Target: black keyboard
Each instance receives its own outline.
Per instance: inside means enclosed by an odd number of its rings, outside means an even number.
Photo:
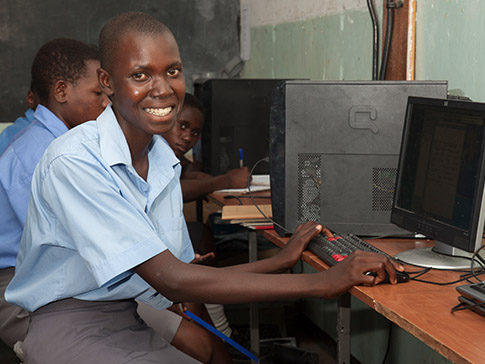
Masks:
[[[356,250],[371,252],[382,254],[390,258],[390,255],[375,247],[369,243],[354,235],[350,234],[334,234],[334,238],[328,238],[325,234],[320,234],[309,242],[308,249],[323,261],[330,266],[332,266],[343,260],[349,255]],[[409,281],[409,275],[404,272],[396,272],[398,283]]]

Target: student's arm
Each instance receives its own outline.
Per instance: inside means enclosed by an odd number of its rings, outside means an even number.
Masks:
[[[209,178],[197,179],[186,179],[182,177],[180,181],[181,185],[184,202],[189,202],[203,197],[208,194],[218,190],[232,188],[245,188],[247,185],[249,174],[249,167],[242,167],[244,168],[233,169],[222,175],[217,176],[213,176]]]
[[[269,258],[250,263],[236,265],[225,267],[227,269],[232,269],[242,271],[257,273],[279,273],[287,270],[294,266],[301,257],[302,253],[307,248],[309,241],[320,233],[324,234],[328,237],[333,237],[333,234],[326,228],[321,225],[314,222],[306,222],[306,223],[299,225],[285,246],[275,255]]]
[[[189,160],[184,156],[183,155],[180,159],[183,169],[184,173],[187,172],[202,172],[202,166],[201,162],[197,161],[193,162]]]
[[[313,274],[262,274],[237,271],[183,263],[166,250],[138,266],[134,269],[142,278],[163,295],[174,302],[188,302],[219,303],[224,304],[293,299],[308,297],[331,298],[336,297],[358,284],[373,285],[383,280],[387,271],[390,282],[396,283],[396,276],[395,269],[403,270],[402,266],[383,255],[359,251],[354,253],[338,264],[327,270]],[[370,271],[377,273],[376,278],[365,273]]]
[[[203,179],[212,178],[213,176],[209,174],[203,172],[197,171],[187,171],[189,172],[184,172],[181,177],[181,179]]]

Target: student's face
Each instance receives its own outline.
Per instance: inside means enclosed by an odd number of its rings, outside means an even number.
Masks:
[[[170,33],[158,34],[148,34],[132,33],[127,35],[120,41],[117,53],[109,71],[103,70],[99,71],[99,79],[106,92],[111,96],[112,106],[120,125],[128,140],[140,140],[140,138],[150,138],[154,134],[166,134],[173,126],[183,103],[185,92],[185,83],[182,68],[182,64],[176,41]]]
[[[67,82],[66,91],[66,103],[62,113],[62,118],[70,129],[86,121],[96,119],[102,112],[109,102],[108,98],[102,91],[97,78],[97,70],[100,66],[99,61],[93,60],[89,60],[86,64],[86,73],[78,79],[75,84]]]
[[[174,127],[167,133],[164,136],[178,158],[181,157],[195,145],[200,136],[203,125],[203,115],[198,109],[188,106],[184,106],[178,117]]]

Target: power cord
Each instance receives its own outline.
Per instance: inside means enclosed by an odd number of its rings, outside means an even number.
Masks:
[[[479,280],[475,272],[475,268],[473,263],[477,258],[478,260],[478,262],[481,267],[480,273],[478,275],[484,274],[485,268],[485,259],[479,254],[482,249],[484,249],[485,245],[482,245],[480,248],[475,251],[472,257],[471,268],[471,272],[473,276],[477,281],[481,282],[483,280]]]
[[[283,230],[287,233],[291,234],[291,232],[289,231],[283,226],[267,216],[260,208],[256,202],[252,192],[251,189],[251,185],[250,187],[252,176],[256,167],[262,162],[269,162],[269,157],[265,157],[257,161],[253,166],[250,171],[248,178],[248,183],[247,183],[249,195],[254,205],[264,218],[270,221],[273,225],[278,227]]]
[[[385,78],[391,43],[394,20],[394,15],[393,13],[395,9],[403,7],[404,4],[402,0],[386,0],[387,16],[387,24],[381,64],[380,74],[378,75],[379,66],[378,65],[379,53],[378,49],[379,45],[379,31],[377,17],[375,12],[373,0],[367,0],[367,5],[371,18],[373,26],[373,52],[372,75],[372,80],[384,80]]]
[[[379,43],[379,31],[376,13],[375,12],[373,0],[367,0],[367,4],[371,18],[373,26],[373,64],[372,62],[373,75],[372,79],[377,81],[378,77],[378,63],[379,53],[378,49]]]
[[[387,69],[387,65],[389,57],[393,30],[394,20],[394,9],[400,8],[404,5],[402,0],[395,1],[393,0],[387,0],[386,4],[387,12],[387,24],[383,52],[381,66],[379,79],[384,80],[386,75]]]
[[[453,313],[457,311],[466,310],[472,309],[478,307],[484,307],[485,309],[485,303],[481,302],[469,303],[460,302],[451,309],[451,313]]]
[[[466,281],[466,282],[473,283],[472,278],[482,283],[482,281],[479,277],[485,274],[485,259],[479,254],[482,249],[485,248],[485,244],[475,251],[472,257],[468,257],[460,256],[461,258],[470,260],[470,270],[446,269],[448,271],[461,272],[463,273],[458,280],[453,281],[449,282],[438,282],[421,279],[418,279],[433,269],[434,268],[423,268],[422,270],[413,272],[408,271],[406,272],[410,275],[410,279],[420,282],[430,284],[443,286],[450,285]],[[477,265],[481,268],[477,270],[475,265]],[[398,262],[406,264],[407,263],[400,261],[398,258]]]

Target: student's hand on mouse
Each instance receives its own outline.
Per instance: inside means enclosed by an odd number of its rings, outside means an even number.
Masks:
[[[278,253],[278,258],[283,260],[282,266],[286,269],[293,267],[301,257],[301,255],[306,248],[311,239],[312,239],[320,233],[322,233],[329,237],[333,237],[333,234],[325,227],[315,222],[308,222],[299,225],[283,249]]]
[[[320,273],[328,283],[326,293],[325,291],[322,298],[334,298],[344,293],[354,286],[359,285],[373,286],[383,281],[386,277],[386,272],[389,277],[389,281],[392,285],[397,283],[396,276],[396,271],[404,271],[404,267],[394,260],[389,258],[382,254],[360,251],[356,251],[340,262],[329,269]],[[377,276],[369,275],[367,272],[374,272]]]
[[[225,175],[228,180],[228,188],[232,188],[236,189],[241,188],[247,188],[248,182],[249,172],[249,168],[247,167],[243,167],[241,168],[233,169],[227,172]]]

